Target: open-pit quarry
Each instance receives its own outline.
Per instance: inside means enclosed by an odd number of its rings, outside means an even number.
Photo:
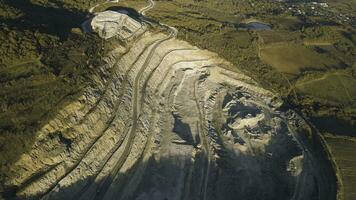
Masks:
[[[93,75],[91,85],[87,87],[83,95],[65,107],[48,123],[39,130],[37,139],[31,150],[17,161],[5,181],[5,185],[14,190],[13,199],[70,199],[97,200],[101,199],[142,200],[192,200],[196,199],[211,200],[219,199],[266,200],[327,200],[335,199],[336,192],[332,169],[313,131],[301,117],[287,106],[277,95],[260,87],[256,82],[241,72],[228,70],[233,65],[216,54],[193,46],[188,43],[175,38],[177,31],[173,28],[145,20],[144,16],[140,19],[131,18],[126,12],[106,11],[101,13],[96,13],[94,17],[83,25],[95,32],[103,38],[116,41],[114,50],[105,58],[106,64],[101,66],[92,66],[97,73]]]

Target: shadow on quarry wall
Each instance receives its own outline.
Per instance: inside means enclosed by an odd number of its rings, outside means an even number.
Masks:
[[[219,156],[223,159],[218,160],[218,164],[222,170],[220,173],[223,178],[218,181],[217,185],[224,185],[224,187],[219,188],[221,194],[225,194],[228,195],[228,199],[233,199],[237,196],[244,197],[241,199],[255,200],[253,199],[276,200],[284,200],[292,198],[296,183],[296,179],[293,177],[286,171],[288,162],[292,158],[301,154],[301,151],[291,139],[291,137],[285,134],[277,134],[271,138],[270,142],[266,147],[266,153],[262,154],[257,150],[252,149],[254,155],[243,155],[245,154],[236,155],[232,150],[227,148],[219,152]],[[310,189],[312,190],[317,189],[310,184]],[[306,192],[305,196],[313,196],[313,194],[307,194]],[[316,198],[308,198],[312,200]]]
[[[181,199],[188,199],[195,200],[202,199],[204,195],[203,192],[207,159],[204,153],[198,153],[194,163],[189,156],[180,156],[160,157],[159,159],[152,157],[146,162],[140,161],[132,168],[125,173],[119,173],[114,177],[107,177],[98,182],[94,181],[95,177],[90,177],[80,181],[69,187],[59,189],[55,189],[53,193],[45,199],[57,200],[64,199],[103,199],[104,196],[110,199],[162,200]],[[277,153],[271,157],[264,155],[237,155],[228,149],[224,149],[219,152],[220,157],[217,162],[211,165],[206,192],[206,196],[208,200],[233,200],[237,199],[252,200],[282,200],[291,199],[294,191],[296,189],[290,175],[285,173],[286,161],[300,153],[297,149],[293,147],[295,144],[288,135],[280,134],[275,136],[267,147],[267,152],[273,151]],[[305,187],[301,189],[301,194],[305,199],[312,200],[336,200],[336,193],[333,183],[332,175],[327,177],[331,171],[327,171],[328,168],[322,165],[326,163],[322,159],[318,159],[311,166],[305,165],[307,168],[306,177],[303,183]],[[325,181],[318,176],[326,177]],[[317,191],[321,189],[323,195]],[[324,170],[318,171],[320,168],[324,168]],[[323,186],[318,188],[318,184]],[[17,199],[15,198],[5,198],[8,199]],[[315,154],[321,153],[316,151]]]
[[[327,149],[323,147],[322,140],[318,134],[317,134],[313,128],[310,136],[306,135],[308,134],[299,133],[300,137],[300,140],[304,143],[305,147],[310,150],[308,152],[312,158],[310,167],[315,175],[315,180],[318,184],[318,188],[320,199],[331,200],[336,200],[337,191],[337,182],[336,173],[333,167],[332,162],[329,158],[327,153]]]
[[[187,143],[194,145],[194,139],[189,124],[183,122],[180,116],[173,114],[174,120],[174,126],[172,131],[176,133],[181,139],[187,141]]]
[[[171,157],[164,157],[159,160],[155,160],[152,156],[147,162],[139,162],[132,168],[125,173],[119,173],[114,177],[111,176],[103,178],[99,183],[94,181],[95,177],[90,177],[79,181],[69,187],[65,187],[48,194],[44,199],[49,200],[56,200],[71,199],[75,200],[80,199],[101,199],[105,198],[114,199],[124,199],[129,200],[133,199],[158,200],[165,200],[176,199],[179,194],[182,199],[184,194],[188,199],[201,199],[201,187],[200,189],[202,179],[201,174],[201,166],[192,164],[190,158],[173,156]],[[189,172],[188,168],[192,168],[192,178],[193,182],[188,185],[185,180]],[[5,198],[7,200],[16,200],[21,198],[16,197],[14,191],[10,194],[9,192]],[[197,158],[198,162],[205,161],[206,157],[202,154]],[[32,197],[29,199],[39,199],[41,196]]]

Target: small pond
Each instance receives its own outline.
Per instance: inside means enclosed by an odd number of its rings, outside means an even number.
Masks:
[[[246,29],[247,28],[253,30],[270,30],[272,29],[270,25],[264,23],[256,22],[251,22],[247,24],[245,24]]]

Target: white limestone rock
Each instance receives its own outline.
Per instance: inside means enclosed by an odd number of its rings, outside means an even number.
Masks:
[[[121,39],[126,40],[132,37],[138,33],[143,30],[143,28],[142,24],[133,19],[127,15],[123,13],[112,11],[105,11],[100,13],[99,13],[93,18],[91,22],[91,26],[92,30],[98,33],[101,38],[108,39],[117,36]]]

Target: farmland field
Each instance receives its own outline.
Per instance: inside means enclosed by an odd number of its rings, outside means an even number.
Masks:
[[[355,188],[356,182],[356,158],[355,154],[356,150],[356,142],[355,138],[339,137],[330,135],[326,135],[326,140],[332,155],[336,163],[336,166],[339,170],[338,174],[341,181],[341,190],[339,194],[341,199],[348,200],[352,200],[356,199],[356,192]]]
[[[308,81],[301,81],[296,83],[296,88],[301,94],[312,95],[317,98],[336,102],[345,104],[350,103],[356,101],[356,80],[352,76],[342,73],[327,73],[322,76],[317,78],[314,78]]]
[[[310,70],[325,70],[335,68],[340,65],[337,60],[333,60],[333,59],[317,52],[309,48],[303,46],[295,45],[289,46],[291,45],[284,45],[282,46],[264,47],[260,49],[260,55],[262,60],[268,64],[274,67],[277,71],[288,74],[297,74],[303,71]]]

